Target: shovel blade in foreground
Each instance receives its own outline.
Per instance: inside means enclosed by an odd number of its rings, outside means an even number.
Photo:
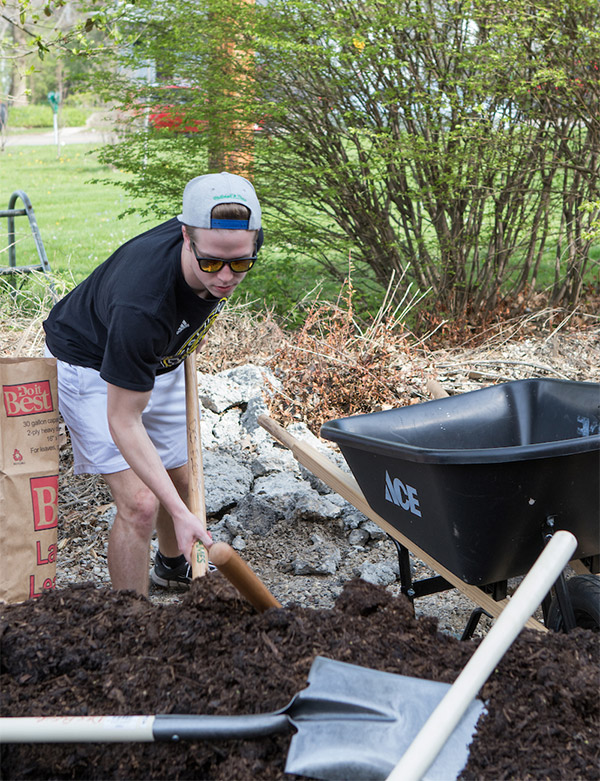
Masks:
[[[313,662],[308,678],[308,687],[294,696],[286,707],[273,713],[244,715],[182,715],[12,718],[0,718],[0,743],[21,742],[108,742],[243,739],[259,739],[264,736],[298,730],[291,740],[285,771],[327,781],[385,780],[451,686],[446,684],[378,671],[317,656]],[[454,780],[467,762],[470,740],[484,706],[475,699],[423,779],[446,781]]]
[[[329,781],[374,781],[386,779],[438,704],[450,688],[448,684],[377,671],[317,656],[311,668],[308,688],[297,695],[287,713],[298,732],[292,738],[285,768],[286,772]],[[456,778],[467,762],[470,744],[478,720],[484,709],[483,703],[475,699],[424,777],[425,781],[449,781]]]

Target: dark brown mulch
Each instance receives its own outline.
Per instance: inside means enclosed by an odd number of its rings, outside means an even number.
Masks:
[[[476,641],[462,642],[437,632],[435,619],[414,619],[409,602],[359,580],[349,583],[331,611],[291,606],[259,615],[217,573],[197,582],[179,605],[154,605],[130,592],[114,592],[87,585],[46,593],[37,600],[2,608],[0,622],[1,656],[0,715],[9,716],[189,713],[235,714],[268,712],[285,706],[296,692],[304,688],[311,663],[317,654],[367,667],[452,683],[477,647]],[[470,779],[597,779],[600,742],[598,683],[599,635],[580,629],[568,636],[523,631],[482,691],[489,711],[480,724],[463,777]],[[7,745],[2,747],[1,776],[5,779],[240,779],[282,779],[290,737],[283,735],[257,740],[195,743]]]

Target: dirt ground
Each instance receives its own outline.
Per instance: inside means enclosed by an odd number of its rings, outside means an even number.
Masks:
[[[35,602],[3,607],[0,628],[2,647],[0,714],[14,716],[187,713],[236,714],[269,712],[286,706],[293,695],[305,687],[309,668],[316,655],[395,673],[452,683],[475,650],[479,641],[462,642],[438,632],[435,618],[414,619],[408,600],[356,579],[347,584],[332,610],[290,606],[257,614],[218,573],[196,583],[180,604],[156,605],[129,592],[115,592],[86,585],[48,592]],[[579,628],[570,635],[524,631],[481,691],[486,705],[461,779],[597,779],[600,748],[598,693],[599,635]],[[284,772],[290,734],[250,740],[167,743],[3,745],[0,777],[7,779],[210,779],[237,780],[290,778]]]

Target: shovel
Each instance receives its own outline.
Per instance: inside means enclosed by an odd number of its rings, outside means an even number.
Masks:
[[[185,359],[185,384],[187,435],[189,474],[189,501],[190,511],[206,526],[206,515],[198,397],[197,382],[196,353],[192,353]],[[245,598],[260,612],[272,607],[281,607],[281,605],[252,570],[226,542],[213,543],[210,549],[211,561]],[[193,578],[204,576],[208,569],[208,556],[205,546],[197,540],[192,550],[191,557]]]
[[[12,718],[0,719],[0,742],[53,743],[206,740],[254,738],[297,730],[291,741],[285,768],[286,772],[322,779],[384,779],[407,748],[430,713],[442,699],[450,685],[365,668],[317,656],[311,666],[307,688],[295,695],[286,708],[267,714],[232,716],[185,715]],[[443,781],[456,777],[467,760],[469,743],[484,705],[476,700],[470,707],[436,761],[428,778]]]

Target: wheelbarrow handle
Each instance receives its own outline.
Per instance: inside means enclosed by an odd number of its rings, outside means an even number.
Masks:
[[[286,431],[281,425],[265,414],[258,415],[258,423],[278,441],[293,452],[297,445],[299,444],[297,439]]]
[[[540,604],[577,548],[577,539],[569,531],[557,531],[544,549],[497,620],[452,686],[428,719],[386,781],[419,781],[430,767],[469,705],[530,617]]]

